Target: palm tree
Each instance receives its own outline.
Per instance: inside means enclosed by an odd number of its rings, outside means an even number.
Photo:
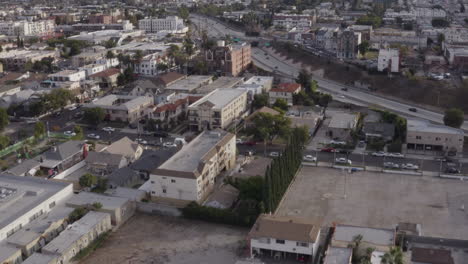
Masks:
[[[385,253],[382,258],[381,262],[383,263],[381,264],[404,264],[403,258],[403,254],[400,247],[392,247],[389,252]]]

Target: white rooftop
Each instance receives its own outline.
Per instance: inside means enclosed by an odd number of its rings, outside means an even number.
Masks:
[[[206,95],[202,98],[191,105],[188,107],[197,107],[202,104],[206,102],[209,102],[213,104],[213,108],[218,109],[222,109],[233,101],[248,92],[246,90],[236,89],[232,89],[228,88],[226,89],[217,89]]]
[[[417,132],[438,133],[462,135],[463,137],[464,133],[463,130],[446,126],[442,125],[433,124],[426,120],[411,119],[407,119],[407,131]]]
[[[214,76],[208,75],[191,75],[186,78],[185,78],[174,83],[168,86],[166,89],[171,90],[180,91],[184,91],[189,92],[200,87],[204,84],[210,81],[213,77]]]
[[[365,227],[354,226],[344,225],[336,225],[335,232],[333,236],[333,240],[340,241],[349,242],[353,242],[355,238],[359,235],[363,236],[362,241],[370,243],[377,245],[388,246],[393,246],[395,237],[395,231],[391,229],[385,229]]]
[[[273,77],[269,76],[252,76],[252,77],[244,82],[246,84],[258,84],[263,85],[274,82],[273,81]]]
[[[119,95],[111,94],[101,98],[94,102],[84,105],[89,108],[96,107],[102,107],[108,109],[113,108],[111,109],[130,110],[138,107],[141,105],[152,101],[152,99],[148,97],[142,96],[137,96]]]

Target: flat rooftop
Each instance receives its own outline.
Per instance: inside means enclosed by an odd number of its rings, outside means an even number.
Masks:
[[[355,122],[356,118],[356,114],[346,113],[342,113],[338,112],[338,113],[333,114],[328,127],[333,128],[339,128],[346,129],[350,129],[352,124]]]
[[[63,190],[69,187],[69,193],[72,194],[72,188],[70,183],[61,182],[39,178],[29,177],[21,177],[4,174],[0,174],[0,229],[15,221],[22,216]]]
[[[73,199],[68,200],[66,204],[70,206],[79,206],[90,205],[96,202],[101,203],[103,209],[111,210],[115,210],[117,208],[121,208],[129,200],[125,198],[116,197],[88,192],[81,192],[78,194],[73,196]]]
[[[323,217],[325,226],[340,224],[378,228],[391,229],[401,222],[417,223],[421,225],[422,235],[432,237],[463,239],[468,238],[467,213],[459,209],[468,204],[468,183],[463,181],[433,177],[427,177],[381,173],[377,172],[356,172],[351,174],[335,169],[319,167],[303,167],[286,193],[282,202],[278,208],[276,214],[281,216],[316,217]]]
[[[352,243],[357,235],[362,235],[362,241],[363,241],[377,245],[388,246],[394,246],[394,241],[395,231],[391,229],[372,228],[356,226],[344,225],[336,225],[335,232],[332,239],[338,241],[340,241]]]
[[[217,145],[230,138],[235,135],[230,133],[223,130],[217,129],[219,130],[205,131],[198,136],[186,145],[158,168],[156,171],[161,170],[167,170],[174,171],[191,173],[195,172],[198,168],[200,163],[209,152]]]
[[[210,75],[191,75],[186,78],[169,85],[169,86],[165,88],[169,90],[180,91],[187,91],[189,92],[196,89],[200,87],[211,80],[214,77]]]
[[[216,89],[228,88],[232,88],[237,85],[243,83],[243,77],[232,77],[222,76],[215,80],[211,83],[207,85],[201,87],[197,89],[197,93],[206,94],[215,90]]]
[[[269,76],[252,76],[252,77],[245,81],[244,83],[247,84],[255,84],[264,85],[269,83],[272,84],[273,82],[273,77]]]
[[[146,52],[151,51],[149,52],[164,51],[170,48],[170,45],[163,42],[132,42],[130,43],[113,48],[110,50],[117,50],[134,51],[141,50]]]
[[[433,124],[426,120],[412,119],[408,119],[407,122],[407,131],[421,132],[434,133],[455,134],[459,135],[464,136],[464,134],[463,130],[455,128],[442,125]]]
[[[208,94],[191,105],[188,107],[197,107],[202,104],[206,102],[209,102],[213,104],[213,108],[217,109],[221,109],[223,108],[244,94],[248,93],[247,92],[246,90],[238,89],[234,89],[228,88],[226,89],[217,89],[212,92]]]
[[[128,110],[133,109],[141,105],[152,101],[152,98],[147,97],[143,96],[136,96],[118,95],[112,94],[103,97],[94,102],[83,105],[88,108],[97,107],[104,107],[108,109],[110,108],[117,109]]]
[[[23,264],[46,264],[52,262],[53,259],[57,257],[58,256],[44,254],[38,253],[34,253],[21,263]]]
[[[352,254],[352,250],[351,248],[333,247],[330,246],[326,252],[326,256],[324,260],[324,264],[349,264]]]

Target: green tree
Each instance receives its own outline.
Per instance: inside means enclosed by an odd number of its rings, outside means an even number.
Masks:
[[[269,101],[269,97],[267,93],[261,93],[263,94],[258,94],[254,95],[254,99],[252,103],[252,107],[255,109],[258,109],[262,107],[270,105],[268,103]]]
[[[107,59],[111,59],[115,58],[115,53],[114,55],[113,51],[109,50],[108,52],[107,50],[106,57]]]
[[[84,132],[81,126],[77,125],[75,125],[74,128],[74,132],[76,135],[72,138],[75,140],[82,140],[84,137]]]
[[[92,125],[96,126],[100,124],[104,119],[105,117],[105,112],[102,108],[96,107],[94,108],[87,108],[84,112],[83,118],[86,123]]]
[[[4,108],[0,108],[0,131],[2,131],[8,126],[9,122],[7,110]]]
[[[79,184],[83,187],[92,187],[92,186],[97,184],[98,180],[99,179],[95,176],[89,173],[87,173],[85,174],[79,178]]]
[[[304,68],[302,69],[301,69],[299,73],[297,78],[296,79],[296,83],[302,84],[301,85],[304,89],[308,89],[308,87],[310,87],[312,80],[311,76],[308,71]]]
[[[445,35],[443,33],[439,33],[441,34],[438,34],[438,43],[441,44],[445,41]]]
[[[89,212],[89,209],[88,209],[84,207],[79,207],[77,208],[76,208],[69,214],[68,219],[70,223],[70,224],[80,219]]]
[[[4,135],[0,135],[0,149],[3,149],[9,146],[10,142],[10,138],[8,136]]]
[[[358,46],[359,51],[362,55],[363,57],[367,51],[368,51],[370,46],[369,43],[369,42],[364,40],[364,41],[361,42]]]
[[[382,261],[381,259],[382,264],[402,264],[404,263],[403,258],[403,254],[400,247],[392,247],[389,252],[385,253],[382,257]]]
[[[332,95],[325,93],[323,95],[322,93],[319,99],[318,104],[323,107],[327,107],[330,102],[331,102],[333,98]]]
[[[93,208],[97,210],[101,209],[103,207],[102,203],[98,202],[94,202],[92,205]]]
[[[452,108],[447,110],[446,109],[445,114],[443,120],[445,125],[456,128],[460,128],[464,121],[464,112],[460,109],[456,108]]]
[[[283,115],[273,115],[269,113],[258,113],[253,119],[254,124],[250,129],[250,133],[254,135],[255,138],[263,140],[266,143],[267,140],[271,141],[274,137],[279,136],[284,138],[288,137],[291,130],[290,126],[291,124],[291,120]]]
[[[181,6],[178,10],[178,14],[183,20],[187,20],[189,17],[190,13],[187,7],[183,5],[184,6]]]
[[[37,139],[41,138],[45,135],[46,131],[46,127],[44,123],[41,121],[40,121],[36,123],[34,129],[34,138]]]
[[[280,110],[285,112],[287,111],[289,107],[287,101],[285,99],[279,98],[275,101],[275,102],[273,106],[275,109]]]

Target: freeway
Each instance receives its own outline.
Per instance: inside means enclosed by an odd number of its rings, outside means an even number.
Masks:
[[[355,87],[346,85],[314,75],[313,79],[317,81],[318,85],[321,90],[329,92],[333,95],[335,100],[347,102],[370,107],[377,107],[393,111],[398,113],[405,117],[410,118],[415,117],[428,120],[435,123],[443,124],[443,114],[438,112],[427,110],[416,105],[389,99]],[[252,59],[255,64],[265,70],[274,72],[279,75],[293,80],[299,73],[301,66],[293,64],[279,57],[269,49],[252,48]],[[233,29],[211,18],[191,14],[191,19],[196,25],[207,30],[209,36],[218,38],[228,35],[246,40],[252,40],[257,38],[246,37],[244,33]],[[465,122],[461,128],[468,133],[468,122]],[[418,112],[413,112],[408,109],[416,108]],[[347,88],[347,91],[343,91],[342,88]]]

